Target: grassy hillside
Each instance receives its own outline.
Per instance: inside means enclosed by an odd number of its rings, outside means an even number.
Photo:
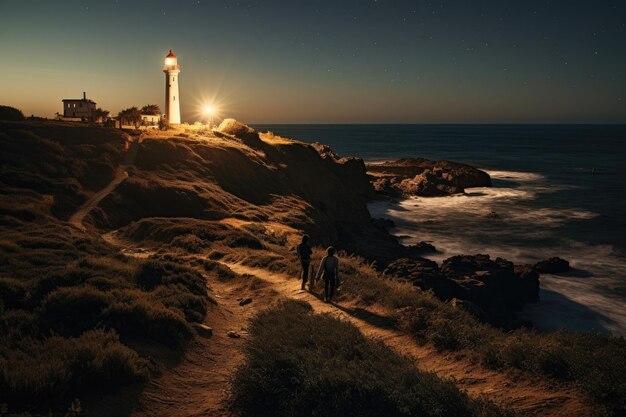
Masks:
[[[121,386],[140,383],[146,380],[154,366],[133,348],[139,340],[178,351],[194,334],[192,323],[204,320],[208,299],[205,274],[186,267],[159,260],[140,261],[123,256],[94,233],[80,231],[62,221],[87,195],[103,186],[111,178],[123,153],[125,140],[117,131],[23,122],[0,124],[0,139],[3,147],[2,162],[0,217],[0,404],[7,404],[9,412],[27,411],[44,412],[67,409],[74,399],[109,392]]]

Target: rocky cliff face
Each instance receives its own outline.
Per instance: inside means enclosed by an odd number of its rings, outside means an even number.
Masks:
[[[465,188],[478,187],[491,187],[491,179],[487,173],[465,164],[448,161],[433,161],[422,158],[404,158],[399,160],[377,164],[371,164],[367,166],[367,170],[371,174],[373,187],[377,192],[390,196],[408,196],[412,195],[425,196],[442,196],[463,193]]]

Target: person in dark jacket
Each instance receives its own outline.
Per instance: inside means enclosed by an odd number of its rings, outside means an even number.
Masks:
[[[302,236],[302,241],[297,247],[297,251],[298,257],[301,263],[302,268],[301,277],[302,281],[301,288],[303,290],[305,289],[305,285],[308,281],[311,258],[312,251],[308,243],[310,237],[306,234]],[[311,288],[311,284],[309,284],[309,289]]]
[[[336,251],[334,247],[330,246],[327,250],[327,255],[322,260],[316,276],[318,280],[321,276],[324,281],[324,302],[331,302],[336,288],[338,284],[339,276],[338,277],[339,265],[338,257],[334,256]]]

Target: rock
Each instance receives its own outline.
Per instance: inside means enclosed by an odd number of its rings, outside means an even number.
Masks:
[[[252,128],[232,118],[227,118],[222,121],[218,128],[213,131],[218,136],[228,135],[236,138],[240,140],[245,144],[256,149],[260,149],[263,148],[263,141],[261,140],[258,132]]]
[[[210,327],[206,325],[199,323],[193,323],[193,326],[197,333],[199,335],[203,337],[211,337],[213,334],[213,329]]]
[[[424,290],[432,290],[434,294],[443,299],[449,300],[453,298],[464,298],[467,296],[464,290],[455,282],[441,275],[437,263],[428,259],[420,258],[414,259],[402,258],[390,263],[382,274],[390,276],[399,281],[407,282],[419,287]]]
[[[491,186],[491,179],[487,173],[470,166],[450,161],[433,161],[422,158],[404,158],[396,161],[392,161],[381,164],[369,164],[367,168],[374,190],[378,192],[389,196],[408,195],[433,196],[442,196],[463,193],[465,188],[476,187],[486,187]]]
[[[430,253],[436,253],[437,251],[436,247],[433,245],[427,242],[422,241],[417,244],[408,246],[407,249],[409,253],[419,255]]]
[[[479,321],[484,322],[488,321],[488,316],[486,312],[473,302],[466,300],[462,300],[454,298],[450,301],[450,305],[454,308],[458,308],[463,310],[471,314],[476,317]]]
[[[248,297],[249,298],[245,298],[240,301],[239,300],[239,305],[242,306],[244,306],[251,303],[253,301],[252,298]]]
[[[241,337],[237,332],[231,330],[227,332],[227,336],[231,338],[235,338],[237,339]]]
[[[568,261],[558,257],[553,257],[546,260],[536,263],[533,268],[539,273],[556,274],[567,272],[571,269]]]
[[[514,269],[516,274],[520,279],[522,284],[520,289],[523,291],[523,295],[524,299],[528,302],[539,302],[539,289],[540,291],[539,273],[534,269],[532,265],[515,265]]]
[[[439,298],[446,300],[456,299],[455,303],[468,302],[480,309],[482,313],[475,311],[471,314],[487,318],[492,323],[505,326],[514,321],[513,313],[522,308],[525,303],[539,301],[539,274],[529,265],[516,266],[511,262],[501,258],[492,259],[487,255],[473,255],[475,256],[461,255],[444,260],[440,268],[435,262],[422,258],[412,259],[406,258],[398,259],[388,264],[383,273],[397,280],[410,283],[424,290],[430,290]],[[473,309],[469,303],[467,310]]]
[[[450,181],[439,176],[429,170],[426,170],[422,173],[417,175],[413,178],[408,178],[401,181],[396,187],[405,195],[415,195],[431,197],[438,196],[445,196],[455,194],[463,193],[464,189],[455,185]]]
[[[395,223],[391,219],[383,218],[375,218],[371,220],[375,225],[385,230],[391,229],[391,228],[395,227]]]

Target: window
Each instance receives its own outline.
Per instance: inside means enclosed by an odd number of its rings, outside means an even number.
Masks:
[[[174,102],[176,98],[174,97],[176,96],[173,96],[173,100]]]

